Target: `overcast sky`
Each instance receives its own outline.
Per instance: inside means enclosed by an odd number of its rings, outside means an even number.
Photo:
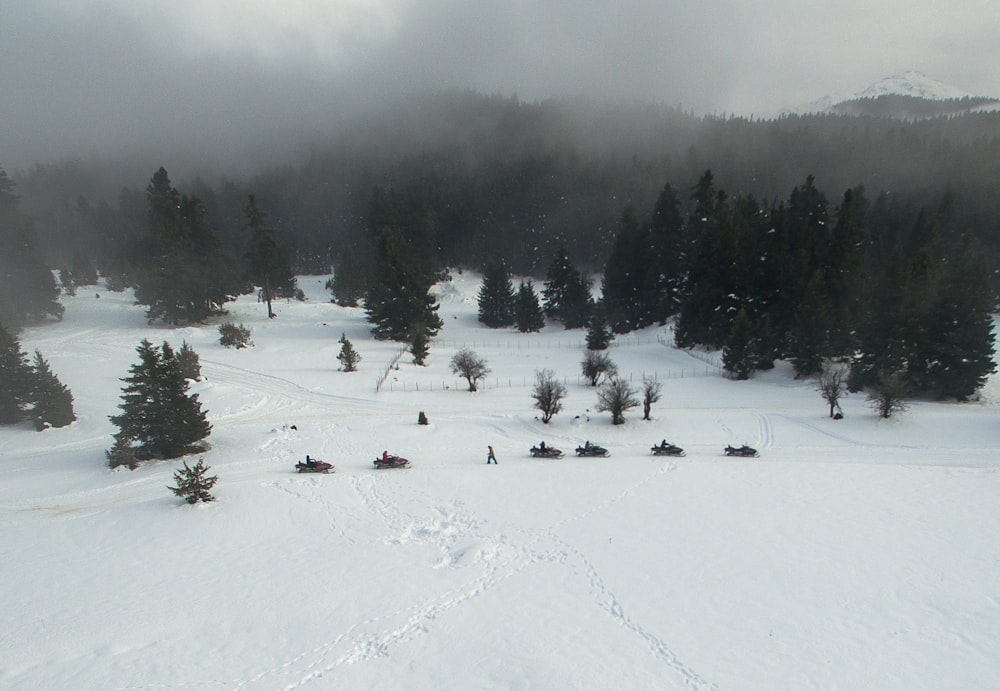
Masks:
[[[464,87],[531,100],[578,95],[653,101],[703,111],[766,115],[834,93],[851,94],[884,77],[910,68],[975,94],[1000,97],[1000,0],[842,0],[838,2],[679,0],[199,0],[1,0],[0,13],[0,166],[10,171],[34,162],[95,153],[133,154],[151,143],[155,152],[185,147],[238,159],[260,139],[296,135],[330,123],[364,105],[382,103],[410,90]]]

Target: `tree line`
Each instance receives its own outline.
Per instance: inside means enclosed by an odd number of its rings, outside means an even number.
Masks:
[[[674,323],[677,347],[722,349],[724,368],[740,380],[785,358],[791,361],[797,376],[818,375],[830,361],[849,364],[851,390],[882,386],[893,377],[903,380],[912,393],[964,400],[975,394],[995,370],[992,314],[997,306],[989,289],[989,269],[979,239],[955,221],[954,200],[948,193],[929,208],[899,210],[890,194],[870,200],[862,186],[847,189],[838,203],[832,204],[810,175],[783,200],[766,204],[749,195],[731,195],[718,188],[711,171],[705,171],[684,195],[667,184],[644,220],[626,208],[602,275],[600,297],[592,299],[590,285],[559,247],[548,269],[542,295],[543,313],[570,328],[586,326],[589,349],[604,350],[612,337],[654,324]],[[532,330],[519,310],[508,271],[502,262],[487,268],[479,294],[479,319],[485,326]]]

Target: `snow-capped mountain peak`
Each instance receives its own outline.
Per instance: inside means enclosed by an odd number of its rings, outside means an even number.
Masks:
[[[995,99],[982,97],[932,78],[916,70],[907,70],[882,79],[853,94],[830,94],[800,106],[787,109],[782,112],[799,114],[818,113],[874,114],[885,117],[925,117],[929,114],[944,114],[925,107],[919,109],[924,113],[910,112],[905,108],[899,112],[886,111],[893,105],[879,104],[872,110],[872,103],[891,97],[901,96],[928,102],[945,102],[971,99],[973,103],[946,112],[950,113],[979,110],[994,110],[999,102]]]
[[[929,77],[921,72],[914,70],[909,70],[882,79],[872,84],[862,91],[854,95],[853,99],[875,98],[885,95],[903,95],[935,100],[959,99],[974,96],[973,94]]]

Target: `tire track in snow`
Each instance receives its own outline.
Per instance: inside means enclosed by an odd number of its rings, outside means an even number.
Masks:
[[[408,486],[385,481],[392,477],[375,474],[350,476],[351,484],[363,507],[380,519],[392,537],[385,539],[390,544],[419,544],[438,548],[442,556],[433,568],[480,568],[481,572],[466,582],[440,594],[352,624],[347,629],[311,650],[248,680],[248,685],[278,674],[299,677],[280,687],[289,691],[311,684],[344,666],[362,664],[390,654],[393,648],[431,632],[435,621],[447,613],[502,585],[506,581],[539,564],[559,564],[573,572],[583,573],[598,596],[598,604],[631,631],[643,638],[653,653],[682,677],[687,686],[705,689],[716,688],[682,663],[667,644],[626,615],[620,603],[582,553],[557,536],[553,528],[602,510],[623,500],[638,488],[677,468],[676,462],[669,462],[605,502],[542,529],[518,528],[492,535],[485,523],[468,512],[461,501],[452,501],[445,505],[432,506],[428,516],[419,518],[404,510],[391,494]],[[511,541],[510,532],[521,535],[524,540]]]
[[[648,630],[626,613],[622,603],[608,586],[593,564],[582,551],[571,545],[552,532],[551,539],[561,545],[572,560],[579,563],[595,595],[595,602],[602,609],[606,610],[608,614],[624,628],[637,635],[644,640],[655,657],[666,664],[683,679],[685,686],[700,689],[718,689],[717,685],[705,679],[691,667],[683,662],[679,656],[670,648],[669,644],[654,633]]]
[[[763,449],[769,449],[773,447],[774,439],[773,426],[770,417],[765,414],[757,414],[758,424],[760,429],[759,434],[760,439],[759,443],[759,447]]]

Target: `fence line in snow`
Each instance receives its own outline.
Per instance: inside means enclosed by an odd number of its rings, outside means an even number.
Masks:
[[[468,382],[463,379],[457,378],[449,381],[422,380],[412,381],[388,380],[380,387],[391,392],[409,392],[455,390],[464,391],[468,390]],[[720,376],[722,369],[707,363],[704,367],[684,368],[680,370],[669,370],[665,372],[631,372],[621,377],[632,383],[640,384],[647,377],[658,381],[696,377]],[[524,376],[520,379],[514,378],[492,377],[477,383],[477,389],[482,390],[505,388],[526,388],[535,386],[535,376]],[[590,388],[589,380],[581,376],[573,377],[562,376],[561,380],[564,385],[572,383]]]
[[[396,367],[399,359],[407,350],[407,346],[401,346],[398,351],[387,366],[381,376],[377,379],[376,386],[376,393],[380,391],[390,374]]]

